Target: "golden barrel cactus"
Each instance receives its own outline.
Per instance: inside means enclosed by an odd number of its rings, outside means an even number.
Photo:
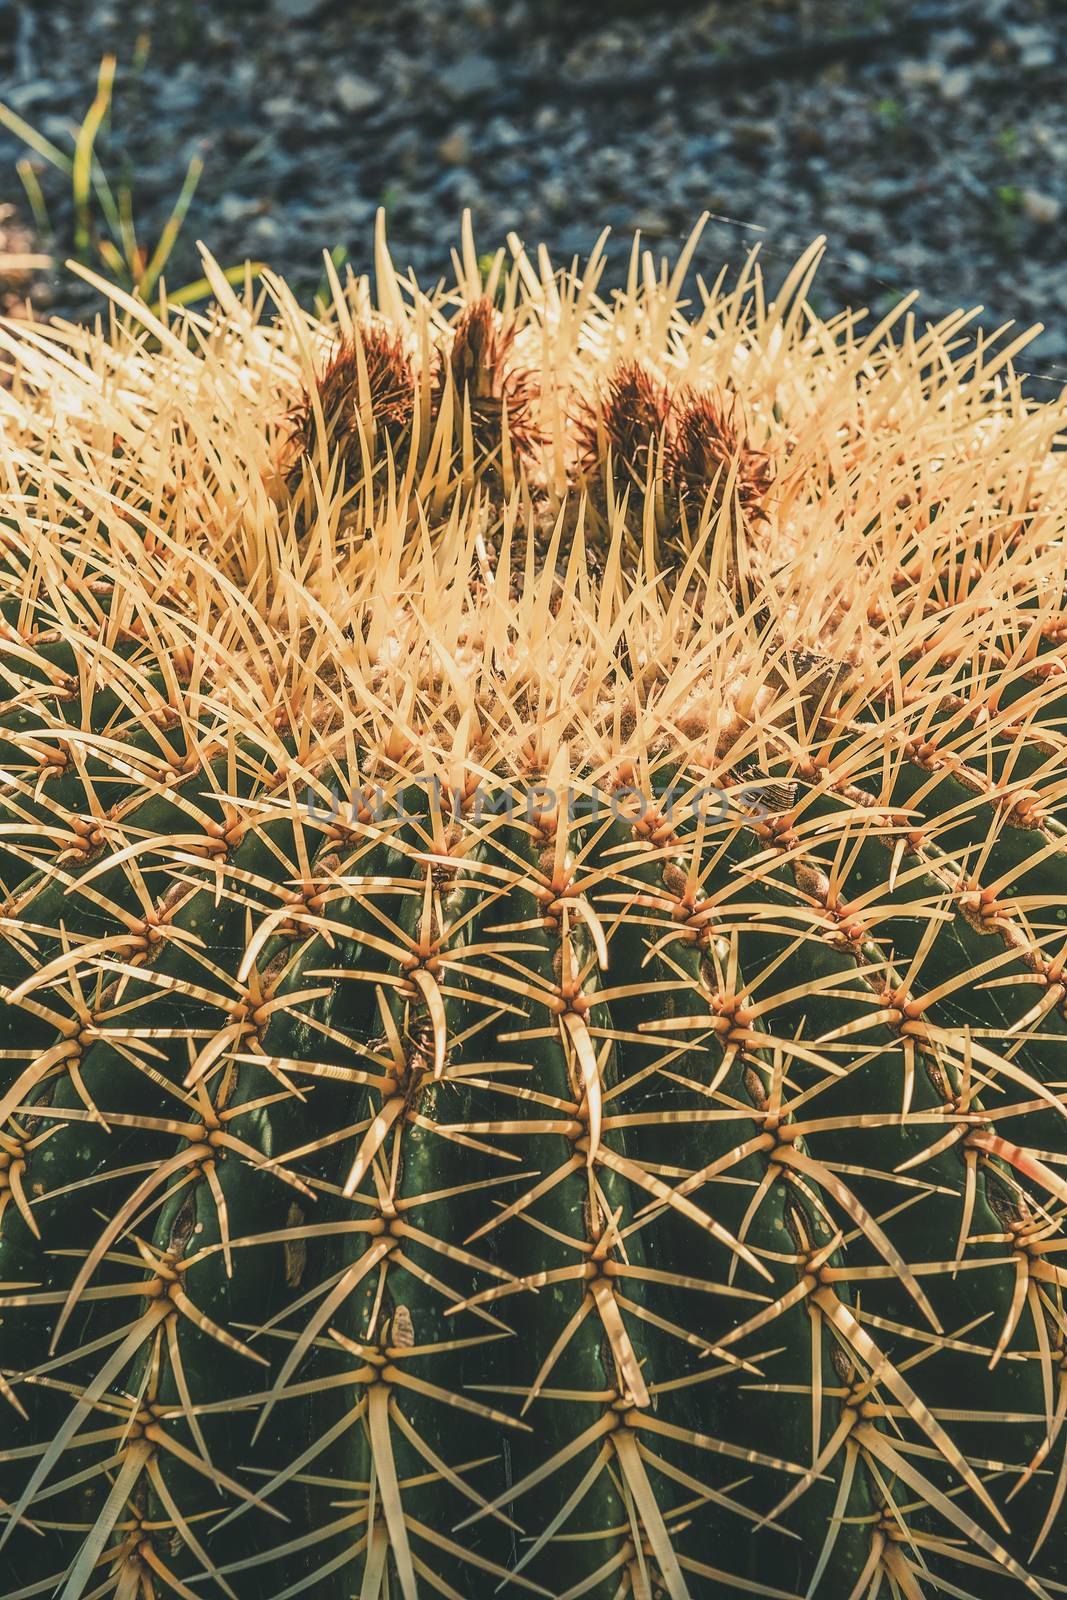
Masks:
[[[906,303],[876,324],[855,313],[820,321],[807,302],[817,246],[771,298],[754,257],[735,281],[680,298],[696,235],[671,274],[640,253],[609,301],[596,254],[578,276],[510,245],[484,274],[465,228],[454,291],[427,296],[395,273],[379,232],[375,281],[336,282],[323,319],[301,311],[280,280],[237,294],[208,261],[218,301],[211,313],[151,312],[114,290],[111,328],[5,328],[0,576],[0,1569],[6,1598],[415,1600],[528,1594],[573,1600],[1064,1595],[1067,1382],[1067,927],[1064,406],[1027,400],[1011,362],[1026,340],[972,338],[965,314],[921,326]]]

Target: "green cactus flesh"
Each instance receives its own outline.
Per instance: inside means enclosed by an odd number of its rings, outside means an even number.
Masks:
[[[966,1552],[968,1593],[998,1595],[1039,1538],[1054,1577],[1057,1467],[1025,1476],[1062,1415],[1063,1347],[1045,1323],[1058,1289],[1055,1220],[1066,1186],[1050,1150],[1062,1149],[1062,1015],[1052,1004],[1031,1031],[1035,975],[1014,923],[951,891],[978,839],[999,901],[1040,880],[1043,894],[1067,898],[1060,833],[995,825],[987,797],[912,760],[866,803],[888,809],[884,830],[862,826],[862,789],[807,791],[789,818],[703,820],[679,777],[655,828],[627,796],[542,814],[489,793],[481,817],[445,816],[409,789],[402,819],[371,822],[273,803],[229,846],[223,805],[179,782],[169,798],[125,795],[126,868],[96,847],[75,867],[34,870],[31,849],[7,846],[26,876],[6,957],[2,1349],[11,1411],[3,1471],[11,1586],[27,1594],[140,1560],[179,1592],[199,1574],[239,1595],[350,1595],[388,1566],[397,1593],[572,1593],[750,1593],[847,1592],[870,1561],[909,1571],[914,1548],[946,1582]],[[905,805],[909,833],[954,819],[955,840],[893,853]],[[879,910],[877,942],[849,927],[840,899]],[[1000,1500],[1024,1476],[1006,1533]],[[159,827],[182,828],[181,845],[154,843]]]

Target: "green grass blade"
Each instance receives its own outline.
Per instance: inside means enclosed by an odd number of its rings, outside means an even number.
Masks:
[[[23,186],[38,233],[45,237],[50,237],[52,233],[51,222],[38,178],[32,162],[24,156],[15,165]]]
[[[73,160],[37,131],[19,115],[0,101],[0,123],[49,163],[68,175],[72,172]]]
[[[193,304],[200,300],[208,298],[213,292],[208,278],[202,277],[174,291],[167,291],[165,299],[166,306],[183,306]],[[229,284],[236,285],[244,284],[247,273],[254,279],[258,278],[267,264],[258,261],[245,263],[224,270],[222,275]],[[165,307],[162,298],[153,309],[158,317]]]
[[[204,161],[198,156],[194,156],[190,161],[181,190],[143,274],[137,284],[137,290],[146,299],[151,295],[173,250],[204,168]]]
[[[136,282],[143,267],[143,257],[137,241],[133,215],[133,197],[132,186],[127,182],[123,182],[119,192],[119,208],[117,233],[121,243],[122,252],[131,281]]]
[[[93,151],[96,139],[111,102],[116,64],[115,56],[103,57],[99,71],[97,93],[78,132],[71,175],[75,218],[75,253],[83,260],[87,256],[92,230],[90,202],[92,187]]]

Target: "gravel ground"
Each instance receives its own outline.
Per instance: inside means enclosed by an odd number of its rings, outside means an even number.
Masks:
[[[614,229],[608,276],[620,277],[634,227],[670,255],[702,210],[714,212],[695,264],[706,277],[759,242],[773,280],[817,233],[828,235],[828,253],[814,297],[822,313],[850,303],[881,311],[915,285],[926,316],[982,303],[987,326],[1011,319],[1046,324],[1026,360],[1050,387],[1067,382],[1067,5],[1057,0],[754,0],[751,4],[568,0],[99,0],[0,0],[0,98],[66,149],[92,97],[97,60],[108,50],[119,58],[115,108],[105,153],[109,171],[132,171],[139,229],[151,241],[164,222],[191,154],[202,153],[207,167],[168,279],[172,286],[198,274],[193,241],[201,237],[226,265],[252,255],[284,271],[306,295],[321,281],[321,247],[345,246],[357,271],[369,267],[374,211],[385,204],[393,257],[427,284],[448,273],[462,208],[471,207],[479,249],[492,250],[512,228],[529,244],[545,241],[557,262],[589,250],[602,223]],[[41,287],[38,302],[80,316],[97,303],[67,279]],[[21,203],[16,140],[2,134],[0,198]],[[59,236],[69,229],[69,192],[56,173],[40,171]]]

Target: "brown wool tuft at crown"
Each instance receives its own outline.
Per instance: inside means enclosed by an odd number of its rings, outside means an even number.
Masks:
[[[465,405],[469,407],[474,449],[480,463],[500,462],[505,414],[507,421],[508,447],[529,459],[539,441],[534,415],[537,398],[536,379],[516,356],[514,326],[503,325],[490,300],[484,296],[464,310],[456,323],[448,356],[442,359],[434,393],[435,410],[440,413],[447,385],[454,396],[456,433],[461,438]]]
[[[299,474],[305,462],[316,453],[320,413],[329,454],[337,452],[350,476],[362,470],[363,450],[360,434],[376,434],[374,456],[383,460],[385,441],[395,454],[410,430],[415,406],[415,383],[412,364],[401,335],[374,323],[358,326],[337,348],[314,385],[317,407],[306,390],[292,413],[290,476]]]
[[[673,409],[666,474],[679,496],[690,501],[698,517],[707,494],[714,493],[718,502],[732,492],[749,522],[766,522],[769,517],[764,505],[773,485],[773,468],[769,453],[753,448],[745,432],[736,396],[729,401],[711,394],[687,392],[678,397]]]
[[[578,409],[575,427],[578,463],[584,476],[592,477],[604,469],[610,452],[617,475],[632,475],[637,487],[643,490],[651,449],[659,447],[664,436],[671,408],[671,398],[665,385],[640,362],[623,359],[611,372],[594,399],[584,401]]]

